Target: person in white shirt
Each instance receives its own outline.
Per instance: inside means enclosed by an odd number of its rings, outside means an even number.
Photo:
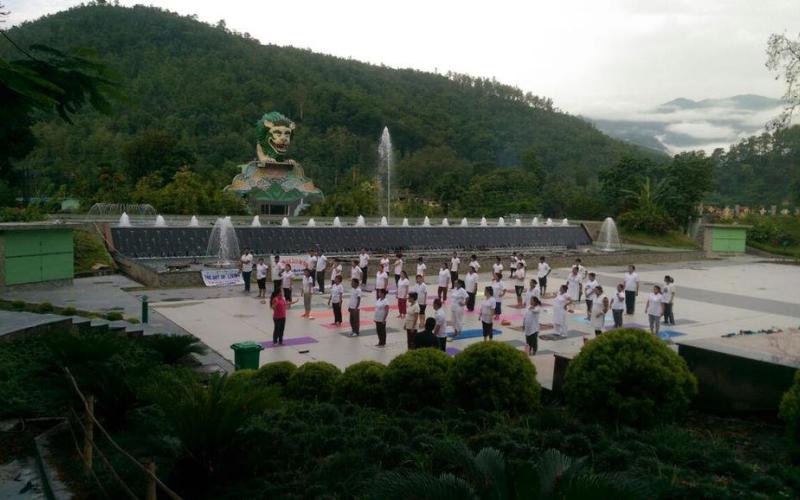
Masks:
[[[359,260],[353,259],[351,263],[350,279],[357,279],[361,282],[363,275],[363,271],[359,264]]]
[[[599,284],[596,279],[596,273],[592,272],[588,274],[588,279],[584,283],[584,289],[585,301],[587,308],[587,314],[586,319],[591,320],[592,309],[593,305],[593,301],[596,296],[594,290]]]
[[[580,290],[581,286],[581,279],[577,267],[573,267],[572,272],[568,275],[567,282],[568,294],[572,302],[576,302],[579,301]]]
[[[579,288],[579,292],[578,301],[580,301],[582,297],[583,293],[583,285],[586,280],[587,276],[587,269],[582,265],[582,261],[579,257],[575,259],[574,267],[578,267],[578,273],[580,277],[581,287]]]
[[[447,295],[448,287],[451,277],[448,267],[446,262],[443,262],[439,271],[438,275],[437,286],[438,284],[437,293],[437,297],[444,303],[447,299]]]
[[[386,254],[384,254],[381,258],[379,262],[380,265],[388,274],[390,265],[390,260]]]
[[[413,292],[417,293],[417,303],[419,307],[420,311],[420,327],[424,327],[424,322],[426,318],[427,296],[428,292],[426,283],[424,281],[424,277],[418,274],[416,277],[416,284],[413,288]]]
[[[342,283],[342,278],[340,274],[335,280],[330,289],[330,295],[328,301],[328,305],[331,305],[334,313],[334,325],[338,327],[342,325],[342,302],[344,290]]]
[[[324,294],[325,282],[325,273],[327,266],[327,257],[320,251],[317,258],[316,267],[316,281],[318,285],[320,294]]]
[[[665,284],[662,293],[662,298],[664,305],[664,325],[675,325],[673,310],[673,305],[675,294],[675,290],[674,279],[668,275],[664,277]]]
[[[368,270],[369,262],[370,257],[366,250],[367,249],[362,248],[361,252],[358,259],[358,264],[361,270],[361,276],[363,276],[363,281],[362,285],[365,286],[367,285]]]
[[[493,289],[491,285],[484,288],[484,299],[480,306],[480,318],[482,325],[483,338],[485,342],[487,339],[492,341],[493,335],[493,321],[495,309],[495,300],[493,296]]]
[[[454,332],[453,337],[455,338],[459,336],[463,330],[463,323],[464,309],[468,296],[466,291],[464,288],[464,280],[457,280],[456,287],[452,292],[451,299],[451,314]]]
[[[386,324],[389,308],[389,304],[385,294],[385,290],[378,290],[376,293],[376,297],[374,318],[378,339],[378,343],[375,347],[386,347],[386,334],[387,336]]]
[[[253,266],[253,255],[249,248],[245,247],[241,257],[241,271],[242,277],[244,281],[244,288],[243,293],[249,293],[251,286],[251,278]]]
[[[628,271],[624,276],[625,294],[626,310],[626,314],[633,315],[635,311],[635,303],[639,290],[639,277],[635,270],[635,265],[628,265]]]
[[[407,302],[408,294],[409,296],[410,281],[405,271],[401,271],[400,278],[397,284],[397,290],[398,318],[403,318],[406,316]]]
[[[388,274],[385,269],[381,264],[376,274],[376,278],[375,285],[376,295],[378,290],[382,290],[387,293],[388,285]],[[386,295],[386,293],[383,294]]]
[[[657,285],[653,286],[653,291],[649,296],[646,305],[646,312],[648,316],[650,330],[654,335],[658,336],[660,327],[660,319],[664,312],[663,297],[661,293],[661,287]]]
[[[427,267],[425,263],[423,257],[419,257],[416,266],[416,275],[420,275],[424,277]]]
[[[524,265],[521,261],[517,261],[517,269],[513,273],[515,292],[517,300],[517,307],[521,309],[523,306],[523,302],[522,298],[525,286],[526,271]]]
[[[457,252],[453,252],[453,255],[450,260],[450,264],[451,286],[454,290],[458,281],[458,273],[460,262]]]
[[[434,331],[439,347],[442,351],[446,351],[447,334],[446,331],[446,316],[441,301],[437,297],[433,302],[435,325]]]
[[[496,262],[492,265],[492,276],[493,276],[499,273],[501,276],[504,269],[501,259],[498,255],[496,258]]]
[[[524,304],[530,304],[533,297],[539,299],[540,304],[542,299],[541,294],[541,290],[538,284],[536,279],[530,279],[528,288],[526,291],[524,299]]]
[[[331,284],[335,283],[335,278],[338,276],[342,276],[343,268],[341,263],[339,259],[335,257],[334,262],[334,264],[331,271]]]
[[[270,271],[271,279],[273,283],[273,291],[277,291],[281,290],[283,267],[279,255],[275,255],[273,264],[270,267]]]
[[[518,259],[517,254],[516,252],[513,252],[511,257],[510,260],[510,276],[514,277],[513,276],[513,275],[517,268]]]
[[[541,290],[541,296],[543,299],[546,295],[547,285],[547,280],[549,275],[551,271],[551,268],[547,262],[545,256],[541,256],[539,260],[537,276],[539,286]]]
[[[290,267],[283,262],[281,262],[282,266],[281,276],[279,280],[281,286],[287,309],[291,308],[291,305],[296,302],[292,300],[292,285],[293,273]]]
[[[502,299],[506,293],[505,289],[505,285],[502,281],[502,275],[498,272],[491,283],[492,292],[492,297],[494,301],[495,309],[495,319],[499,319],[500,314],[502,314]]]
[[[315,283],[316,283],[317,264],[318,260],[317,254],[314,250],[310,251],[306,266],[311,272],[311,276]]]
[[[471,254],[469,266],[475,270],[477,273],[480,269],[480,264],[478,261],[477,257],[474,253],[472,256]]]
[[[356,280],[351,280],[351,292],[348,305],[349,319],[351,330],[350,336],[355,337],[359,335],[360,331],[360,307],[362,295],[362,291],[360,287],[360,282]]]
[[[524,259],[522,254],[521,253],[517,254],[517,260],[518,268],[520,264],[527,269],[527,265],[525,260]]]
[[[617,287],[616,291],[612,297],[610,302],[614,323],[614,328],[622,328],[623,324],[623,316],[625,308],[625,285],[621,282]]]
[[[477,273],[477,269],[472,265],[470,265],[470,269],[465,278],[465,288],[468,297],[466,305],[468,311],[472,312],[475,308],[476,297],[478,285],[479,277]]]
[[[567,318],[566,313],[569,306],[573,302],[567,292],[567,285],[562,285],[560,288],[558,293],[554,300],[553,307],[553,322],[556,335],[566,338],[567,334]]]
[[[605,317],[609,309],[609,299],[603,295],[603,289],[599,284],[592,289],[594,296],[591,309],[590,323],[595,331],[595,335],[598,336],[603,333],[605,322]]]
[[[393,266],[396,287],[399,281],[401,273],[403,269],[404,262],[401,253],[397,253]]]
[[[268,271],[269,266],[266,265],[263,258],[259,258],[256,265],[256,273],[257,281],[259,292],[258,298],[266,299],[266,279]]]
[[[304,308],[305,313],[301,316],[309,319],[313,319],[311,316],[311,303],[314,287],[314,281],[310,274],[310,270],[306,269],[304,272],[304,276],[302,286],[302,292]]]
[[[538,349],[539,319],[540,313],[542,308],[540,300],[533,296],[530,301],[523,320],[523,328],[529,356],[535,355]]]
[[[419,322],[419,306],[417,303],[417,297],[416,293],[412,292],[408,294],[408,305],[407,314],[404,320],[404,328],[407,333],[407,346],[409,350],[415,349],[415,344],[414,340],[417,332],[417,326]]]

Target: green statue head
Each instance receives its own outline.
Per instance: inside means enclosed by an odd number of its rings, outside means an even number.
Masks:
[[[262,116],[258,121],[256,125],[259,148],[259,153],[276,159],[280,159],[287,154],[291,141],[291,137],[295,126],[294,122],[284,115],[276,111],[272,111]]]

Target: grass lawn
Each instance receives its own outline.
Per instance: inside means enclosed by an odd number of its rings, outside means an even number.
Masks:
[[[678,248],[695,249],[700,248],[693,239],[678,231],[672,231],[662,234],[650,234],[641,232],[627,231],[620,228],[620,237],[623,243]]]
[[[108,252],[102,239],[98,234],[83,230],[76,230],[73,232],[74,242],[74,270],[76,274],[89,272],[93,271],[92,266],[99,264],[107,265],[112,269],[116,268],[114,261]]]

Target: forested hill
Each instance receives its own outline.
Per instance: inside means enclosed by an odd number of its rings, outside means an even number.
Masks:
[[[607,137],[586,121],[556,110],[551,101],[490,80],[386,68],[289,47],[265,45],[245,34],[232,33],[223,26],[212,26],[152,7],[122,7],[91,5],[68,10],[10,29],[9,34],[22,48],[41,43],[58,49],[89,48],[119,73],[121,86],[131,102],[117,105],[109,117],[85,109],[71,126],[51,116],[36,125],[37,148],[19,164],[39,173],[34,184],[41,195],[65,185],[67,193],[87,198],[127,198],[143,176],[157,172],[166,185],[180,166],[189,165],[205,182],[212,181],[220,188],[230,180],[238,165],[254,157],[254,121],[266,111],[278,110],[298,121],[294,156],[304,164],[307,173],[329,195],[355,179],[368,179],[375,174],[377,141],[384,126],[389,126],[398,157],[401,186],[414,194],[444,203],[466,203],[442,181],[466,185],[504,167],[526,167],[535,177],[509,178],[508,185],[551,176],[556,191],[592,190],[597,171],[627,155],[657,157],[655,153]],[[24,57],[3,41],[0,51],[5,59]]]

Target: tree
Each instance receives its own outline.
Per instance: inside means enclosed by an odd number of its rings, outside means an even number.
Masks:
[[[800,103],[800,40],[793,40],[782,34],[772,34],[769,38],[767,46],[767,53],[768,57],[766,65],[769,70],[777,72],[776,80],[782,79],[786,87],[783,98],[786,104],[784,110],[772,123],[773,127],[781,128],[786,127],[791,123],[791,119],[795,109]]]
[[[629,157],[625,157],[611,167],[601,170],[600,179],[603,197],[607,206],[615,216],[633,207],[633,201],[630,196],[630,190],[638,190],[645,178],[649,176],[654,167],[654,163],[645,159]]]
[[[126,171],[130,180],[134,183],[146,175],[157,172],[163,179],[171,179],[180,167],[194,163],[193,154],[180,146],[174,135],[162,130],[148,129],[135,136],[125,145],[124,152]]]
[[[691,217],[697,214],[696,208],[703,198],[713,187],[713,177],[714,165],[712,160],[702,151],[683,152],[675,156],[666,171],[666,179],[668,193],[666,202],[663,206],[672,219],[683,227],[687,226]]]

